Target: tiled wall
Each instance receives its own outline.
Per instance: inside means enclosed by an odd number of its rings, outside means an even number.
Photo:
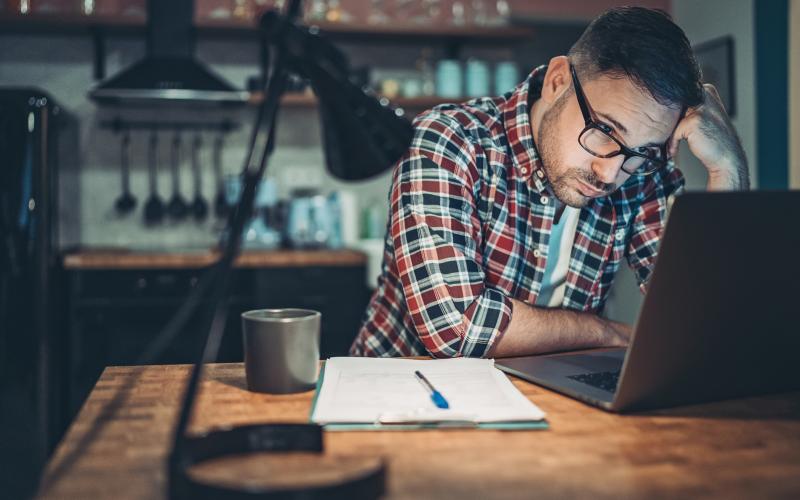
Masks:
[[[77,119],[79,125],[78,168],[61,171],[61,197],[62,246],[79,244],[87,246],[130,246],[150,248],[167,248],[207,246],[216,240],[220,223],[212,218],[201,224],[189,220],[148,227],[143,224],[142,207],[148,195],[147,159],[148,132],[132,132],[131,149],[131,189],[138,201],[135,211],[120,217],[114,210],[114,201],[120,193],[120,135],[99,126],[101,122],[115,118],[170,121],[195,120],[215,122],[227,119],[240,124],[239,130],[229,134],[225,142],[223,169],[225,174],[234,175],[241,170],[255,110],[251,108],[229,110],[193,108],[122,109],[98,107],[85,96],[92,83],[91,48],[89,37],[72,36],[54,37],[17,35],[0,37],[0,85],[37,87],[47,92]],[[278,182],[283,196],[294,186],[315,186],[322,190],[345,189],[355,192],[362,205],[384,202],[389,184],[389,173],[364,183],[341,183],[331,178],[324,170],[317,113],[314,108],[288,108],[281,111],[278,133],[278,143],[267,175]],[[237,86],[243,87],[247,77],[255,74],[255,45],[247,42],[232,43],[214,42],[198,46],[198,55],[210,63],[215,70]],[[142,41],[110,38],[107,70],[110,75],[137,60],[144,54]],[[171,195],[169,160],[172,132],[159,134],[159,192],[163,200]],[[203,191],[206,199],[212,199],[215,193],[210,147],[215,135],[207,132],[203,136],[205,148],[201,152]],[[192,136],[183,134],[184,160],[181,165],[181,190],[185,198],[191,198],[193,183],[187,148]]]

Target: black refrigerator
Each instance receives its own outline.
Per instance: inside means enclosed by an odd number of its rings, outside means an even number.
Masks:
[[[70,123],[69,117],[47,94],[35,89],[0,89],[0,498],[26,498],[34,492],[41,468],[64,429],[64,378],[66,358],[59,312],[60,281],[58,275],[58,171],[65,149],[77,154],[77,144],[65,145],[64,139],[76,135],[63,132]]]

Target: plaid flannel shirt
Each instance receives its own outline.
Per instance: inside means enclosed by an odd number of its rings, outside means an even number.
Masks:
[[[410,148],[395,166],[389,198],[390,210],[381,275],[364,317],[364,322],[351,348],[351,355],[376,356],[430,355],[434,357],[485,357],[509,325],[512,312],[510,297],[534,305],[542,284],[555,208],[533,139],[528,105],[539,96],[546,67],[539,67],[514,90],[500,97],[476,99],[463,104],[444,104],[420,115],[414,120],[415,134]],[[667,217],[668,198],[683,188],[684,178],[671,161],[666,168],[648,177],[631,176],[618,190],[606,197],[593,200],[581,210],[569,264],[563,308],[600,314],[623,256],[634,271],[643,292],[655,261],[658,241]]]

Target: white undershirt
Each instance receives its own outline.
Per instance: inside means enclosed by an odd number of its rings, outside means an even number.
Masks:
[[[580,212],[577,208],[566,206],[557,224],[553,224],[547,252],[546,265],[540,292],[537,297],[535,305],[543,307],[561,307],[566,289],[566,278],[568,273],[570,259]]]

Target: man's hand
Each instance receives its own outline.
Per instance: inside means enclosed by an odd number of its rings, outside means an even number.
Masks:
[[[600,318],[597,318],[604,327],[603,332],[606,339],[605,342],[607,346],[618,346],[623,347],[628,345],[633,332],[633,327],[630,325]]]
[[[701,105],[687,110],[684,116],[678,124],[669,142],[669,156],[674,157],[677,153],[679,141],[686,140],[691,151],[707,169],[709,176],[707,190],[749,190],[749,177],[746,158],[739,139],[715,87],[710,84],[704,84],[705,99]]]

